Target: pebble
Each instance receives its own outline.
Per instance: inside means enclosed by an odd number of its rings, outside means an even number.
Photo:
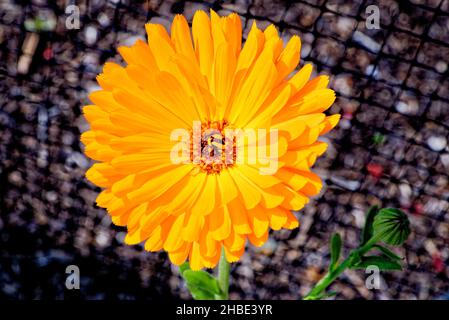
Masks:
[[[433,150],[438,152],[443,150],[445,149],[447,145],[447,141],[445,137],[441,136],[432,136],[427,139],[427,145]]]
[[[72,164],[76,164],[79,168],[85,169],[88,168],[89,164],[89,162],[85,156],[79,152],[72,152],[68,158],[67,157],[66,164],[67,166],[71,167]]]
[[[74,133],[69,132],[65,132],[62,136],[62,141],[64,145],[70,146],[74,142],[75,138],[73,134]]]
[[[16,283],[12,283],[14,284],[4,284],[2,287],[3,292],[7,295],[16,295],[14,294],[18,291],[19,287]]]
[[[107,247],[105,246],[109,245],[110,241],[109,233],[103,230],[102,230],[98,232],[95,238],[95,240],[96,244],[100,247]]]
[[[318,270],[315,266],[312,266],[306,269],[306,275],[307,279],[311,280],[314,282],[315,282],[319,281],[322,277]]]
[[[339,17],[336,26],[340,34],[350,34],[354,27],[354,20],[350,18],[344,17]]]
[[[346,118],[342,118],[339,123],[339,127],[341,127],[343,129],[349,129],[351,126],[351,122],[350,120]]]
[[[46,199],[50,202],[56,202],[58,198],[58,194],[54,191],[50,191],[46,193]]]
[[[87,45],[92,45],[97,42],[98,32],[96,28],[92,26],[87,26],[84,33],[85,39]]]
[[[58,106],[54,106],[52,107],[48,110],[48,114],[49,118],[51,118],[55,117],[60,114],[60,110]]]
[[[360,188],[360,182],[355,180],[349,180],[339,177],[335,176],[331,176],[330,180],[339,186],[352,191],[355,191]]]
[[[405,101],[398,101],[395,107],[398,112],[402,114],[409,115],[415,115],[418,113],[419,109],[419,105],[417,100],[413,99],[408,99],[405,103]]]
[[[341,75],[343,76],[338,76],[335,78],[334,85],[335,90],[339,92],[344,95],[348,96],[351,95],[352,89],[352,82],[349,76],[347,75]]]
[[[323,264],[323,260],[322,256],[317,253],[313,253],[315,252],[308,254],[306,258],[306,264],[309,266],[318,267],[322,265]]]
[[[307,43],[306,43],[302,45],[301,52],[301,58],[303,58],[303,59],[307,57],[310,53],[312,49],[311,45]]]
[[[37,163],[38,167],[43,168],[47,166],[48,164],[48,151],[45,149],[40,149],[38,152]]]
[[[23,181],[23,179],[21,173],[18,171],[13,171],[10,175],[9,173],[9,178],[8,176],[10,182],[15,185],[18,186],[22,185]]]
[[[115,237],[115,238],[118,243],[124,243],[124,240],[126,236],[126,233],[124,232],[118,232]]]
[[[246,265],[242,265],[241,267],[237,269],[239,274],[247,278],[252,279],[254,276],[254,272],[252,268]]]
[[[294,261],[299,258],[300,254],[297,250],[289,250],[286,255],[287,260],[291,262]]]
[[[444,153],[446,154],[442,154],[440,158],[441,158],[441,161],[445,167],[446,168],[449,170],[449,153]]]
[[[448,68],[448,64],[446,62],[442,61],[438,61],[435,65],[435,69],[440,73],[444,73]]]
[[[371,64],[367,66],[365,70],[365,74],[368,76],[370,76],[377,80],[379,77],[379,73],[378,68],[374,65]]]
[[[365,223],[365,215],[366,215],[364,211],[359,209],[353,209],[351,213],[355,218],[355,220],[357,227],[362,228],[364,228],[363,227]]]
[[[407,184],[403,183],[399,185],[399,201],[402,207],[410,207],[411,203],[412,190],[409,184]]]
[[[380,51],[381,45],[374,40],[370,37],[359,31],[355,31],[353,35],[353,41],[357,43],[370,51],[374,53],[378,53]]]
[[[108,15],[103,12],[99,14],[97,19],[100,24],[102,27],[106,27],[109,26],[110,22],[110,17],[109,19]]]
[[[38,117],[38,121],[39,125],[41,125],[45,126],[47,124],[48,120],[48,113],[46,108],[41,106],[40,108],[39,106]]]
[[[400,196],[406,199],[408,199],[410,198],[412,194],[412,190],[409,184],[408,184],[403,183],[399,185]]]

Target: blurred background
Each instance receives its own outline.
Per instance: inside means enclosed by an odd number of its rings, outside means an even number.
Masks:
[[[396,251],[406,258],[406,271],[381,272],[381,290],[367,290],[364,271],[349,271],[330,288],[338,292],[336,299],[449,299],[449,146],[449,0],[370,1],[308,0],[293,2],[254,0],[220,1],[141,1],[119,0],[53,1],[38,0],[24,1],[0,0],[0,299],[137,299],[190,298],[175,267],[171,266],[165,253],[148,253],[140,246],[128,246],[123,243],[126,230],[112,225],[106,211],[94,205],[99,190],[86,180],[83,175],[92,162],[83,155],[79,135],[88,128],[80,109],[87,101],[88,93],[98,89],[95,78],[106,61],[121,61],[116,52],[118,45],[131,45],[139,38],[145,38],[144,24],[149,21],[169,27],[174,14],[183,13],[190,22],[195,11],[213,9],[222,15],[236,12],[241,16],[245,37],[254,19],[260,28],[275,24],[285,40],[297,33],[302,39],[302,62],[312,62],[316,73],[331,75],[331,86],[339,97],[329,112],[342,114],[342,121],[325,139],[331,146],[314,167],[324,181],[323,193],[299,213],[301,227],[292,231],[273,232],[265,247],[259,248],[249,247],[241,261],[232,266],[231,299],[299,299],[325,273],[329,258],[328,242],[332,232],[339,232],[344,239],[345,252],[356,246],[367,209],[374,204],[401,208],[409,214],[413,232],[404,248]],[[66,267],[73,264],[80,268],[81,290],[66,290]],[[368,5],[377,5],[380,11],[380,29],[367,30],[365,23]],[[68,5],[76,5],[79,10],[79,29],[68,29],[65,22],[73,11],[65,12]]]

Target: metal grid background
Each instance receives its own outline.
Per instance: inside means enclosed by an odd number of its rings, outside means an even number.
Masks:
[[[128,247],[123,244],[124,230],[113,226],[105,211],[94,206],[97,189],[83,178],[90,161],[83,156],[78,134],[87,129],[81,110],[89,92],[96,89],[95,78],[106,60],[120,61],[116,53],[117,45],[132,43],[138,37],[144,37],[144,23],[149,21],[169,26],[174,14],[183,13],[190,22],[195,10],[215,9],[220,15],[235,11],[242,17],[245,36],[254,19],[262,28],[271,23],[276,25],[284,39],[298,33],[302,40],[302,62],[312,62],[319,74],[329,74],[338,98],[329,113],[342,113],[342,122],[326,138],[330,145],[328,152],[314,166],[325,183],[324,191],[299,214],[302,227],[293,231],[273,232],[264,248],[249,248],[240,262],[233,266],[231,298],[258,299],[299,299],[325,271],[329,256],[327,244],[332,232],[339,232],[344,238],[345,250],[355,247],[367,208],[373,204],[400,207],[409,213],[413,231],[405,249],[398,252],[406,257],[407,269],[402,272],[382,273],[382,289],[369,291],[364,284],[366,276],[363,271],[349,271],[330,289],[339,292],[337,299],[424,299],[447,298],[449,290],[449,184],[449,150],[446,143],[449,138],[449,0],[371,1],[308,0],[295,2],[269,1],[133,1],[129,0],[65,1],[1,1],[0,6],[0,299],[94,298],[145,299],[169,297],[188,297],[175,268],[170,266],[165,253],[146,253],[140,246]],[[56,30],[42,33],[28,73],[18,75],[17,64],[26,35],[25,21],[38,15],[57,20]],[[65,291],[65,267],[70,264],[79,265],[81,272],[81,291]],[[65,29],[65,7],[70,4],[78,4],[81,14],[81,30]],[[379,6],[381,14],[381,29],[368,31],[365,26],[365,8],[372,4]]]

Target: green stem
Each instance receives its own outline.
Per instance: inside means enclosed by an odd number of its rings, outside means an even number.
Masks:
[[[230,267],[229,263],[226,259],[224,249],[222,249],[221,257],[219,262],[218,271],[218,281],[220,289],[221,289],[222,293],[218,298],[217,300],[228,300],[229,296],[228,294],[229,290]]]
[[[343,261],[340,265],[332,271],[327,272],[325,276],[319,281],[303,299],[306,300],[315,300],[319,298],[319,297],[325,290],[339,275],[345,271],[348,266],[352,263],[352,255],[351,255]]]
[[[334,282],[336,278],[338,278],[345,270],[356,262],[367,252],[379,241],[380,235],[376,235],[378,236],[374,236],[361,247],[356,249],[352,251],[349,255],[344,261],[331,271],[328,271],[325,275],[311,290],[302,300],[316,300],[325,292],[326,288]]]

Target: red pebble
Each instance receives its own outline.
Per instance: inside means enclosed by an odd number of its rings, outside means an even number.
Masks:
[[[43,55],[44,59],[46,60],[50,60],[53,56],[53,52],[51,47],[48,47],[44,50]]]
[[[379,164],[373,163],[369,163],[367,166],[367,170],[371,176],[375,177],[376,178],[380,178],[382,175],[384,170],[383,167]]]
[[[439,273],[443,272],[445,268],[444,263],[442,259],[440,254],[438,253],[434,253],[432,257],[433,259],[433,267],[436,273]]]
[[[418,202],[413,205],[414,211],[416,214],[421,215],[424,213],[424,207],[422,203],[421,203]]]
[[[343,117],[344,119],[351,120],[353,117],[352,113],[348,112],[344,112]]]

